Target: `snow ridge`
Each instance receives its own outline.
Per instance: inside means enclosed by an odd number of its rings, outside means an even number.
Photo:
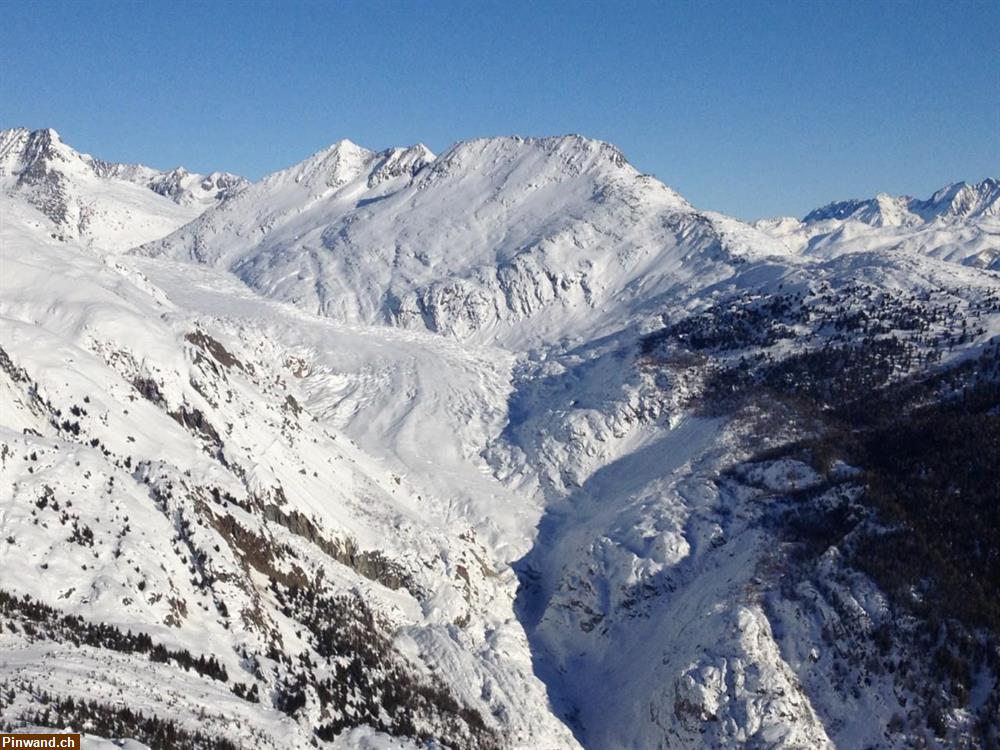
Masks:
[[[952,222],[1000,215],[1000,181],[990,178],[977,183],[958,182],[944,187],[934,193],[930,198],[923,200],[905,196],[895,197],[882,193],[871,199],[836,202],[810,212],[802,221],[807,224],[830,220],[856,220],[878,227],[931,222],[936,220]]]
[[[812,211],[801,221],[785,218],[755,222],[754,226],[776,239],[791,252],[828,258],[838,254],[879,250],[899,250],[938,258],[971,266],[994,269],[1000,266],[1000,180],[989,178],[975,184],[960,182],[943,187],[926,200],[905,196],[897,197],[881,194],[872,199],[837,202]]]
[[[222,172],[205,175],[190,173],[181,167],[164,172],[143,165],[110,163],[79,153],[63,142],[56,130],[16,128],[0,131],[0,191],[21,195],[55,224],[55,236],[95,243],[106,251],[122,251],[185,224],[207,208],[232,197],[250,184],[245,178]]]
[[[493,138],[458,143],[436,159],[421,146],[375,154],[345,141],[269,177],[170,236],[140,248],[142,255],[192,260],[233,271],[255,290],[337,320],[392,325],[469,337],[542,341],[619,321],[692,275],[714,272],[717,258],[766,253],[766,238],[723,218],[700,213],[666,186],[636,171],[614,146],[576,136],[537,139]]]

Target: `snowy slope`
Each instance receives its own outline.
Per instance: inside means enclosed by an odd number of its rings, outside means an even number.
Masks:
[[[730,287],[697,315],[667,306],[661,332],[646,338],[634,329],[545,358],[521,372],[504,444],[497,445],[496,463],[521,487],[534,483],[549,500],[533,550],[516,564],[523,583],[517,605],[554,703],[585,747],[831,747],[907,746],[913,735],[888,735],[890,720],[926,704],[903,685],[860,666],[839,671],[841,655],[870,647],[871,631],[896,617],[870,579],[850,572],[832,546],[821,584],[801,584],[820,605],[814,609],[779,591],[792,585],[774,515],[786,493],[804,491],[823,483],[810,466],[786,460],[752,463],[754,456],[804,437],[794,408],[760,389],[759,399],[733,414],[716,406],[707,386],[720,367],[744,371],[758,355],[779,358],[837,343],[844,320],[916,297],[934,301],[920,315],[934,321],[928,340],[956,341],[964,320],[983,325],[952,358],[980,350],[1000,334],[1000,277],[953,264],[898,254],[854,253],[815,265],[749,264]],[[756,319],[754,311],[777,297],[783,304]],[[980,304],[993,312],[973,317]],[[864,627],[852,625],[860,612]]]
[[[790,218],[755,222],[757,228],[773,236],[793,251],[827,257],[842,253],[872,250],[878,248],[914,252],[978,267],[997,269],[1000,265],[1000,181],[987,179],[977,184],[957,183],[943,187],[926,200],[881,194],[872,199],[837,202],[813,211],[800,221]]]
[[[246,179],[226,173],[214,173],[206,176],[189,173],[182,168],[162,172],[145,166],[108,163],[76,151],[61,141],[58,133],[50,129],[31,131],[19,128],[0,131],[0,191],[28,201],[53,223],[49,233],[57,238],[75,239],[98,246],[104,251],[121,251],[167,233],[191,220],[207,208],[240,191],[247,185]]]
[[[223,680],[190,672],[173,663],[157,666],[128,646],[74,646],[65,639],[77,627],[53,622],[32,630],[52,634],[40,640],[26,639],[23,625],[4,626],[5,684],[21,688],[3,716],[25,709],[26,686],[73,685],[64,695],[114,707],[121,690],[130,694],[129,706],[191,732],[278,747],[307,746],[314,727],[378,724],[381,679],[397,683],[405,673],[438,703],[416,709],[410,730],[462,746],[488,746],[495,732],[515,747],[573,746],[567,731],[546,711],[541,684],[533,677],[524,634],[510,610],[517,578],[509,571],[497,575],[491,536],[526,540],[538,511],[494,485],[489,496],[466,477],[407,480],[406,408],[385,428],[401,434],[400,458],[391,463],[367,453],[310,409],[312,379],[335,378],[333,350],[314,350],[335,340],[353,354],[353,406],[327,388],[321,409],[376,416],[401,395],[366,374],[399,368],[416,386],[444,373],[433,341],[402,339],[384,356],[385,341],[261,301],[228,281],[165,267],[163,287],[141,271],[113,260],[106,264],[77,245],[48,238],[30,225],[45,221],[27,205],[7,203],[3,233],[3,507],[0,589],[95,623],[146,635],[168,651],[216,658],[228,677]],[[431,409],[443,433],[457,427],[473,449],[477,431],[481,357],[449,354],[455,372]],[[359,651],[367,666],[361,676],[350,665],[351,649],[338,640],[339,666],[328,658],[325,632],[294,592],[309,592],[347,627],[367,627],[376,652]],[[355,691],[347,706],[315,692],[326,679]],[[509,523],[490,523],[483,502],[507,502]],[[443,455],[465,475],[482,476],[444,446]],[[5,620],[23,623],[24,610],[8,603]],[[261,698],[258,704],[232,694],[238,683]],[[302,695],[297,722],[280,712]],[[188,308],[179,308],[169,297],[174,282]],[[370,611],[379,625],[363,625]]]
[[[375,154],[345,141],[263,181],[169,237],[142,248],[149,255],[195,260],[231,270],[257,291],[339,320],[393,325],[490,340],[494,337],[524,346],[598,328],[606,329],[697,275],[706,281],[730,273],[728,265],[760,250],[763,237],[744,225],[697,211],[670,189],[637,171],[610,144],[571,136],[541,139],[501,138],[461,142],[435,159],[421,146]]]

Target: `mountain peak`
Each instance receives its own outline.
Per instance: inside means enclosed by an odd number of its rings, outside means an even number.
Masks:
[[[80,156],[73,149],[63,143],[57,131],[50,128],[31,130],[24,128],[14,128],[0,132],[0,174],[27,174],[29,179],[34,175],[44,173],[47,161],[70,161]]]
[[[32,132],[32,137],[51,143],[63,143],[60,134],[53,128],[42,128]]]
[[[57,131],[51,128],[45,128],[33,130],[19,128],[9,131],[5,131],[0,139],[0,175],[16,176],[18,185],[34,185],[61,178],[65,174],[85,172],[92,170],[86,158],[62,141]],[[58,172],[59,176],[53,176],[53,172]]]
[[[341,139],[293,166],[274,173],[263,179],[266,184],[279,184],[289,181],[314,189],[338,188],[358,177],[375,155],[372,151],[362,147],[348,139]]]
[[[978,183],[956,182],[946,186],[936,192],[926,201],[920,203],[925,212],[935,216],[942,216],[952,218],[963,218],[975,216],[1000,216],[1000,182],[994,178],[987,178]]]
[[[55,129],[51,128],[30,129],[26,128],[14,128],[2,131],[1,137],[20,139],[26,143],[30,143],[36,146],[46,146],[63,143],[60,135]]]
[[[528,150],[537,150],[548,154],[567,153],[593,154],[602,153],[611,157],[620,156],[621,152],[615,146],[603,141],[588,138],[578,134],[537,137],[526,137],[517,135],[477,138],[458,142],[452,149],[457,151],[467,150],[518,153]]]
[[[929,199],[922,200],[907,196],[895,196],[882,192],[870,199],[857,199],[835,202],[814,210],[803,218],[803,223],[810,224],[831,220],[846,221],[856,221],[876,227],[891,226],[916,225],[937,220],[948,221],[985,216],[1000,216],[1000,183],[994,178],[987,178],[981,182],[972,184],[961,181],[949,184],[936,191]]]
[[[51,128],[35,129],[15,128],[0,132],[0,184],[6,192],[25,201],[52,222],[51,236],[62,239],[76,239],[91,243],[105,251],[123,250],[170,231],[194,218],[206,208],[243,189],[249,183],[244,179],[223,172],[206,176],[192,173],[182,167],[162,171],[140,164],[123,164],[105,161],[77,151],[63,141],[57,131]]]
[[[605,186],[621,178],[638,177],[639,173],[629,164],[620,150],[610,144],[578,135],[545,137],[505,136],[473,139],[457,142],[434,160],[417,178],[422,187],[450,180],[488,180],[498,187],[520,185],[520,190],[533,190],[544,185],[563,184],[583,178],[594,191],[596,185]]]

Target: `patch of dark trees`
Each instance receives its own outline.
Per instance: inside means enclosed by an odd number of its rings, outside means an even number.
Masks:
[[[889,598],[893,616],[873,633],[829,634],[855,663],[856,691],[864,691],[875,674],[887,670],[918,699],[907,706],[908,717],[894,717],[890,732],[920,725],[941,739],[957,740],[949,718],[957,708],[969,712],[969,747],[1000,747],[1000,338],[996,337],[942,366],[944,351],[959,351],[986,333],[981,318],[1000,311],[1000,292],[968,304],[947,293],[894,297],[860,286],[846,294],[820,290],[820,295],[733,299],[646,336],[639,345],[646,366],[678,361],[678,352],[723,355],[700,363],[709,368],[704,390],[691,406],[702,413],[726,415],[752,403],[789,415],[814,437],[757,456],[755,460],[791,456],[811,462],[828,480],[822,486],[786,499],[782,511],[768,521],[791,548],[785,596],[795,597],[793,582],[808,576],[826,550],[837,546],[847,566],[869,575]],[[768,349],[786,337],[794,325],[802,336],[793,354]],[[857,475],[835,472],[840,461],[861,470]]]
[[[88,733],[111,738],[132,738],[158,750],[240,750],[240,746],[228,739],[207,734],[199,730],[191,731],[170,720],[144,714],[125,705],[112,706],[93,700],[75,700],[71,697],[60,697],[32,687],[30,691],[38,707],[21,711],[15,722],[7,712],[7,706],[12,703],[17,694],[11,689],[0,691],[0,715],[5,717],[0,724],[5,732],[28,726],[86,728]]]
[[[736,365],[712,372],[705,383],[703,407],[710,411],[728,410],[741,401],[750,393],[771,392],[787,397],[796,397],[810,402],[819,409],[828,410],[834,405],[853,400],[858,394],[881,388],[901,373],[908,372],[915,366],[936,361],[940,355],[933,351],[923,354],[913,345],[892,336],[883,338],[868,338],[856,343],[827,343],[823,347],[776,359],[766,352],[741,358]]]
[[[986,332],[981,320],[984,316],[1000,312],[1000,293],[985,293],[980,300],[959,308],[960,290],[904,295],[892,293],[867,284],[854,284],[835,290],[823,285],[818,291],[772,294],[745,292],[718,302],[701,312],[673,321],[665,320],[664,327],[640,339],[640,354],[645,357],[653,356],[665,346],[673,344],[691,351],[721,353],[753,348],[768,348],[785,339],[809,339],[821,335],[832,344],[854,342],[859,339],[896,335],[922,347],[950,348],[963,345]]]
[[[639,342],[642,355],[650,355],[667,342],[677,342],[690,350],[699,351],[712,350],[719,351],[745,348],[750,346],[763,347],[771,346],[781,339],[794,338],[796,334],[791,326],[808,321],[811,313],[800,296],[780,295],[758,298],[748,294],[723,304],[714,305],[702,313],[686,317],[646,336]]]
[[[767,457],[792,454],[807,459],[830,480],[811,494],[827,498],[823,503],[797,497],[774,523],[783,537],[798,544],[798,563],[806,567],[831,546],[839,547],[848,565],[869,575],[889,598],[895,616],[873,635],[878,651],[862,660],[868,672],[889,670],[924,702],[918,717],[907,720],[923,722],[939,738],[950,738],[949,711],[962,708],[971,714],[972,747],[1000,747],[1000,513],[1000,346],[995,340],[978,355],[944,370],[880,387],[851,389],[836,381],[817,391],[811,383],[817,371],[808,367],[799,379],[767,381],[772,398],[792,397],[823,416],[823,434],[771,452]],[[881,352],[858,346],[851,364],[826,371],[832,381],[847,374],[848,382],[864,382],[852,375]],[[839,479],[831,469],[839,460],[862,470],[859,476]],[[973,705],[971,693],[981,679],[992,685]],[[909,656],[890,655],[892,643],[900,644]],[[816,392],[824,398],[822,410],[816,402]]]
[[[877,513],[885,532],[855,540],[853,561],[874,577],[885,590],[923,615],[954,616],[1000,635],[1000,436],[1000,342],[993,341],[978,355],[948,369],[886,385],[887,374],[903,350],[884,341],[861,343],[845,351],[834,348],[792,356],[751,376],[756,378],[755,398],[790,399],[813,416],[823,415],[822,435],[779,451],[804,450],[819,470],[827,472],[837,459],[862,470],[861,476],[851,480],[864,486],[860,502]],[[825,518],[834,538],[857,519],[857,508],[841,507]],[[913,585],[927,590],[917,606],[911,593]]]
[[[448,746],[468,748],[494,748],[499,746],[498,739],[477,711],[458,702],[440,681],[432,677],[416,676],[408,669],[394,650],[386,628],[360,596],[352,594],[332,596],[319,592],[313,586],[289,587],[272,582],[272,588],[283,614],[301,624],[308,631],[311,648],[323,661],[322,666],[300,658],[296,664],[276,650],[269,656],[286,662],[288,669],[287,677],[278,685],[276,707],[293,717],[306,706],[308,689],[313,689],[328,718],[314,730],[320,739],[329,740],[345,729],[361,725],[369,725],[396,736],[415,737],[424,742],[434,740]],[[433,735],[420,727],[435,726]]]
[[[186,649],[170,649],[154,642],[147,634],[121,630],[109,624],[89,622],[77,615],[64,614],[53,608],[26,595],[19,596],[0,589],[0,617],[8,618],[5,627],[15,632],[19,630],[31,638],[72,644],[76,646],[84,645],[128,654],[139,653],[148,655],[151,661],[163,663],[175,663],[186,671],[192,670],[203,676],[223,682],[228,680],[226,669],[214,656],[193,655]]]

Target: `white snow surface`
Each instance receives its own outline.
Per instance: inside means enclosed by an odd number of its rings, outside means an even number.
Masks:
[[[926,200],[880,194],[873,199],[838,202],[813,211],[801,221],[788,217],[755,222],[755,227],[779,240],[785,247],[794,252],[829,258],[844,253],[883,249],[892,252],[912,252],[983,268],[1000,269],[1000,182],[991,178],[974,184],[962,182],[946,186]]]
[[[894,295],[963,289],[962,305],[999,288],[996,181],[947,188],[926,202],[885,198],[753,226],[695,208],[666,186],[634,169],[614,146],[580,137],[483,139],[459,143],[438,157],[421,145],[375,153],[346,140],[249,186],[228,175],[201,176],[108,164],[75,153],[52,132],[12,130],[0,136],[0,324],[3,458],[0,474],[0,587],[67,613],[147,635],[168,647],[216,657],[230,676],[227,684],[147,657],[0,632],[0,678],[7,684],[49,684],[74,697],[116,701],[250,747],[309,747],[313,728],[331,718],[313,694],[297,720],[271,705],[281,664],[265,658],[257,675],[242,654],[264,654],[277,639],[288,655],[312,654],[308,633],[282,610],[268,579],[304,571],[337,593],[358,595],[385,621],[395,658],[416,676],[435,675],[459,703],[478,711],[502,748],[855,747],[884,739],[882,728],[898,705],[884,684],[876,697],[842,698],[807,654],[818,647],[818,623],[776,634],[762,601],[774,542],[759,522],[764,495],[816,486],[817,474],[798,462],[751,463],[737,482],[727,472],[761,443],[778,440],[749,418],[711,419],[691,414],[685,398],[700,387],[697,367],[665,375],[642,365],[638,337],[730,294],[866,283]],[[258,502],[307,519],[325,537],[379,555],[405,574],[405,586],[329,554],[306,534],[242,506]],[[344,729],[326,746],[364,750],[440,746],[428,718],[423,739],[386,734],[365,723]],[[235,522],[283,553],[268,569],[222,531]],[[878,615],[879,593],[858,582],[852,593],[865,617]],[[235,680],[260,686],[260,704],[233,695]],[[972,347],[1000,331],[995,315]],[[235,499],[223,507],[212,501],[212,487]]]
[[[732,272],[728,262],[764,252],[765,235],[724,217],[699,213],[665,185],[636,171],[612,145],[575,136],[542,139],[496,138],[458,143],[436,159],[422,146],[373,153],[345,140],[287,170],[275,173],[172,235],[141,248],[145,255],[193,260],[232,271],[248,285],[270,297],[292,302],[312,312],[347,322],[384,323],[520,348],[614,328],[637,309],[647,309],[697,275],[702,284]]]
[[[63,142],[56,131],[49,129],[33,131],[18,128],[0,131],[0,194],[27,200],[51,221],[46,230],[53,237],[78,240],[103,252],[118,252],[159,237],[189,222],[210,206],[238,192],[248,184],[245,179],[228,173],[217,172],[207,176],[191,173],[181,167],[164,172],[146,166],[109,163],[78,152]]]

